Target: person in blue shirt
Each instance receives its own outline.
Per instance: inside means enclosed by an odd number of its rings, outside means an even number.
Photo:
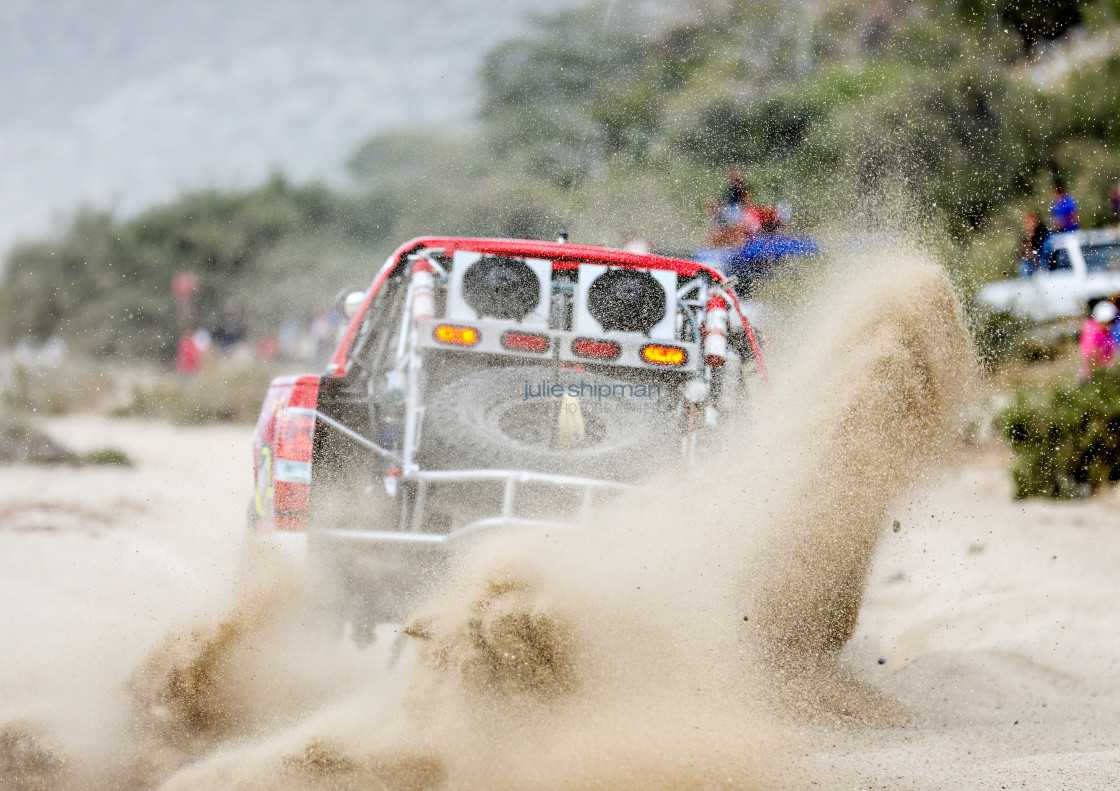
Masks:
[[[1116,175],[1117,177],[1109,189],[1108,194],[1108,198],[1113,217],[1116,222],[1120,224],[1120,171]]]
[[[1051,206],[1051,215],[1053,223],[1053,232],[1060,233],[1078,230],[1079,226],[1076,203],[1066,190],[1065,184],[1059,179],[1055,179],[1053,183],[1054,200]]]
[[[1018,272],[1021,277],[1029,277],[1042,268],[1041,250],[1050,233],[1037,212],[1033,210],[1026,210],[1023,215],[1023,227],[1020,246],[1020,259],[1018,265]]]

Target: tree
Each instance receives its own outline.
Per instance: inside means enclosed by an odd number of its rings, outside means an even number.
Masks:
[[[1018,31],[1028,52],[1033,52],[1040,43],[1059,38],[1082,21],[1082,8],[1091,4],[1094,0],[997,0],[996,10],[1001,20]]]

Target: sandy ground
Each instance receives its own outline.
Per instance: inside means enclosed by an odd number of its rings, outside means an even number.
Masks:
[[[821,751],[812,763],[836,769],[836,788],[1120,789],[1120,524],[1120,492],[1113,490],[1088,503],[1013,502],[1003,452],[972,453],[961,470],[937,483],[930,492],[898,511],[900,530],[881,544],[855,638],[846,650],[846,663],[855,675],[903,701],[912,717],[910,727],[814,734]]]
[[[79,452],[109,446],[125,450],[135,462],[134,468],[0,467],[0,708],[7,715],[49,720],[53,727],[84,733],[93,723],[104,724],[101,712],[118,710],[115,703],[127,674],[170,625],[228,593],[238,572],[251,474],[248,427],[180,428],[142,422],[71,418],[47,423],[50,434]]]
[[[803,726],[809,753],[792,773],[795,787],[922,789],[1120,789],[1120,490],[1083,503],[1013,503],[1000,452],[971,452],[961,469],[930,485],[927,493],[898,508],[899,531],[888,534],[879,551],[856,636],[843,656],[855,679],[902,702],[903,720],[846,727]],[[54,434],[79,450],[111,445],[125,450],[138,462],[133,469],[0,468],[0,717],[49,721],[69,738],[87,738],[89,728],[105,726],[102,713],[116,702],[127,674],[170,624],[228,593],[237,574],[251,474],[247,428],[177,428],[141,422],[66,419],[47,424]]]

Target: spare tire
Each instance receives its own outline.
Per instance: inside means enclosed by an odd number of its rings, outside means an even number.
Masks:
[[[520,366],[481,370],[462,377],[443,387],[427,401],[422,440],[421,465],[429,469],[523,469],[559,474],[627,480],[640,477],[681,452],[679,422],[672,413],[674,390],[663,384],[657,385],[657,395],[645,396],[637,384],[595,374],[536,366]],[[582,418],[582,437],[557,443],[557,429],[562,422],[561,409]],[[561,394],[577,394],[578,408]],[[541,393],[542,382],[548,390]]]

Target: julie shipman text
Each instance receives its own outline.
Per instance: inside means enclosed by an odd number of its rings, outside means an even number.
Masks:
[[[534,386],[527,379],[525,383],[523,400],[534,398],[560,398],[566,394],[572,397],[617,398],[659,398],[661,394],[660,384],[627,384],[617,383],[609,384],[588,382],[581,380],[577,383],[571,383],[565,386],[543,379]]]

